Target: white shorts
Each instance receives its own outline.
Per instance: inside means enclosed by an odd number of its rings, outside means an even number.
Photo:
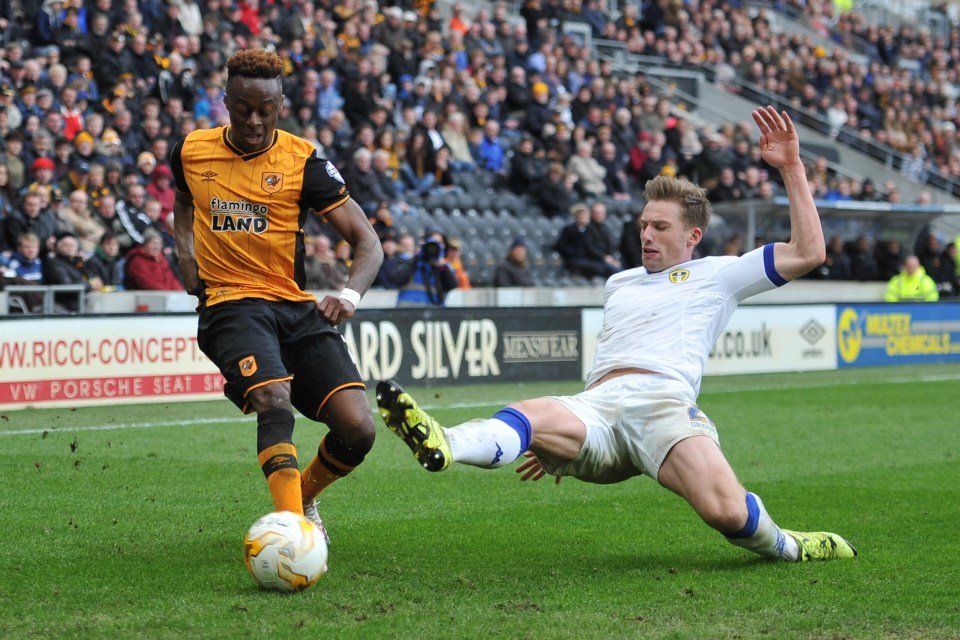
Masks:
[[[696,407],[694,393],[687,384],[655,374],[628,374],[616,378],[574,396],[553,397],[577,416],[586,426],[586,440],[575,460],[559,463],[540,457],[541,464],[549,473],[559,476],[572,476],[584,481],[603,484],[619,482],[642,473],[656,479],[661,465],[674,445],[691,436],[708,436],[719,445],[718,434],[712,421]]]

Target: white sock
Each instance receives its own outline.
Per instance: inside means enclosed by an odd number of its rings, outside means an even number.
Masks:
[[[472,420],[445,431],[452,453],[452,457],[455,462],[483,468],[498,468],[510,464],[523,453],[520,436],[515,429],[498,418]]]
[[[763,557],[773,559],[781,559],[792,562],[798,559],[799,549],[795,539],[784,533],[768,514],[759,497],[749,492],[746,499],[748,508],[748,520],[743,530],[727,538],[730,543],[749,550]]]

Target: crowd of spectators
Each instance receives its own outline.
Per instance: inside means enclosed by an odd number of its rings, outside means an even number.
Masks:
[[[644,182],[657,175],[681,175],[700,182],[715,202],[780,195],[778,177],[762,161],[748,121],[716,128],[702,127],[653,89],[642,70],[622,74],[561,29],[564,22],[583,22],[598,36],[621,41],[629,51],[743,76],[813,108],[843,110],[833,117],[916,154],[918,171],[931,163],[960,172],[960,151],[954,145],[960,31],[941,41],[914,30],[868,27],[847,14],[835,16],[823,1],[804,3],[830,33],[877,39],[877,55],[866,68],[851,64],[840,47],[829,55],[802,40],[771,33],[763,10],[753,15],[736,2],[648,0],[641,11],[629,1],[614,20],[598,0],[526,0],[516,16],[503,1],[485,9],[454,3],[447,14],[435,2],[402,0],[394,6],[371,0],[49,0],[35,3],[0,0],[0,153],[0,260],[23,265],[22,237],[31,233],[39,240],[40,282],[57,283],[53,260],[70,262],[90,288],[177,287],[177,271],[152,271],[153,278],[129,277],[132,264],[159,269],[172,258],[172,174],[167,156],[175,141],[190,131],[229,123],[223,104],[226,59],[239,48],[262,47],[275,50],[285,62],[284,104],[278,125],[315,143],[319,154],[336,163],[385,243],[399,243],[396,222],[418,214],[418,205],[440,194],[463,192],[475,183],[514,193],[545,217],[580,215],[581,203],[602,219],[604,203],[638,201]],[[572,272],[601,278],[635,262],[606,235],[591,232],[589,264],[581,246],[556,245]],[[821,198],[900,201],[895,184],[860,184],[818,162],[808,168],[812,187]],[[311,281],[339,286],[349,255],[337,257],[338,237],[315,219],[306,228]],[[394,274],[382,273],[377,286],[402,289]],[[90,266],[112,257],[109,279]],[[416,239],[405,255],[422,255],[424,237]],[[458,261],[456,242],[442,238],[444,261],[450,247]],[[922,73],[897,64],[915,58]],[[72,256],[59,245],[77,244]],[[523,253],[515,242],[513,260]]]
[[[957,260],[957,242],[950,242],[943,246],[937,234],[924,231],[913,247],[903,247],[899,240],[883,240],[875,242],[865,234],[847,242],[839,235],[828,238],[825,264],[808,274],[808,278],[830,280],[889,281],[901,272],[907,259],[912,257],[925,275],[929,276],[940,296],[949,297],[960,295],[960,277]]]
[[[754,70],[745,74],[750,80],[761,80],[769,89],[782,91],[798,104],[818,113],[829,121],[835,137],[844,126],[851,128],[840,139],[855,146],[867,140],[889,146],[907,157],[900,170],[907,179],[924,183],[932,170],[953,180],[960,179],[960,150],[957,127],[960,122],[960,32],[956,7],[947,2],[928,2],[925,14],[941,18],[926,24],[911,20],[895,21],[891,24],[872,24],[862,12],[838,10],[836,3],[821,0],[807,1],[789,0],[789,4],[823,37],[838,45],[832,52],[819,47],[803,47],[799,42],[783,40],[774,49],[752,50]],[[850,51],[866,56],[866,64],[855,63]]]

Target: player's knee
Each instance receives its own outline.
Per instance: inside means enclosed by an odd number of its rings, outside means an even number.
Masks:
[[[376,435],[376,425],[364,394],[359,394],[360,402],[353,402],[345,393],[343,397],[334,397],[339,402],[331,403],[323,413],[322,420],[343,445],[353,451],[365,453],[372,449]]]
[[[290,390],[290,385],[286,382],[273,382],[254,389],[249,392],[246,397],[247,401],[257,413],[278,408],[287,409],[291,409]]]
[[[364,416],[358,416],[358,420],[348,420],[344,423],[328,425],[334,430],[346,446],[353,450],[367,452],[372,449],[376,435],[376,426],[372,416],[368,414]]]
[[[708,526],[726,535],[739,531],[743,526],[747,516],[744,506],[733,499],[719,499],[710,501],[697,507],[698,514]]]
[[[354,389],[346,389],[334,395],[320,412],[320,418],[340,440],[347,447],[356,451],[368,452],[373,446],[376,435],[376,424],[370,409],[366,395],[362,390]]]

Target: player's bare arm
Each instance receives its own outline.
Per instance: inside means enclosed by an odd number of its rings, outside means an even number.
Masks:
[[[353,199],[348,199],[344,203],[327,213],[325,217],[332,227],[352,246],[354,255],[345,289],[350,289],[362,295],[367,291],[375,279],[383,260],[383,253],[380,241],[360,206]],[[317,303],[318,310],[323,318],[332,325],[337,325],[353,316],[357,307],[350,301],[342,297],[328,295]]]
[[[783,179],[789,203],[791,230],[790,242],[777,243],[774,248],[774,259],[777,272],[787,280],[793,280],[807,273],[825,261],[825,244],[818,212],[806,178],[806,171],[800,157],[799,137],[790,116],[785,112],[778,113],[772,106],[755,109],[752,115],[760,131],[760,143],[763,159],[779,171]]]
[[[191,195],[177,190],[173,209],[175,233],[179,264],[186,291],[196,295],[199,285],[198,269],[195,254],[193,225],[194,219],[194,203]]]

